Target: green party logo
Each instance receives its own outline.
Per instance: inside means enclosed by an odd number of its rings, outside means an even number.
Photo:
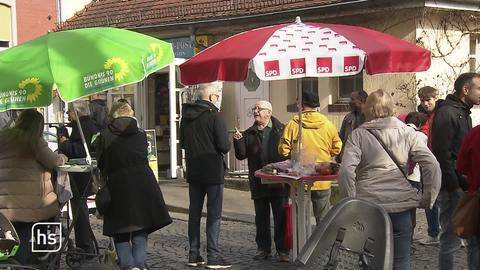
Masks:
[[[20,95],[22,95],[26,96],[26,100],[31,103],[35,102],[40,96],[42,94],[43,88],[40,82],[40,78],[27,78],[18,84],[19,92]],[[33,89],[31,90],[26,90],[28,89]]]
[[[157,64],[160,63],[164,55],[163,49],[161,45],[158,43],[152,43],[151,45],[150,43],[150,48],[154,55],[155,60]]]
[[[125,77],[129,72],[128,62],[127,62],[123,59],[119,57],[114,57],[107,60],[104,65],[104,68],[108,70],[113,70],[115,66],[114,77],[116,81],[120,81],[124,79]]]
[[[128,62],[123,59],[119,57],[113,57],[106,60],[103,65],[104,70],[96,73],[90,74],[83,76],[84,87],[86,90],[110,87],[114,85],[115,81],[119,82],[123,80],[128,75],[129,71],[129,67]]]
[[[146,70],[149,71],[155,69],[159,63],[161,63],[164,56],[164,49],[161,44],[157,43],[151,43],[150,46],[151,54],[148,55],[147,58]]]

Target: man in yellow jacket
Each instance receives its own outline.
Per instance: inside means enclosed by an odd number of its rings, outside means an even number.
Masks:
[[[319,101],[318,92],[310,89],[304,89],[302,92],[302,156],[303,164],[312,164],[324,161],[331,161],[333,157],[340,153],[342,146],[342,142],[334,125],[323,115],[316,110],[319,105]],[[313,210],[317,225],[330,209],[331,181],[317,181],[313,184],[311,195]],[[298,147],[299,121],[298,115],[296,115],[286,125],[278,148],[280,155],[290,158],[292,154]]]

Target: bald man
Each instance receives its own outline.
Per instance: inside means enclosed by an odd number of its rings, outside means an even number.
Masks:
[[[262,184],[260,179],[254,176],[254,172],[267,164],[284,160],[277,151],[280,138],[283,133],[284,125],[272,116],[272,105],[267,101],[257,101],[252,110],[255,120],[252,126],[242,133],[237,128],[234,137],[235,157],[240,160],[248,158],[249,178],[249,182],[251,193],[251,197],[254,202],[255,214],[257,253],[253,258],[257,260],[261,260],[268,259],[271,255],[270,208],[272,209],[274,221],[274,241],[279,261],[284,262],[289,262],[288,249],[283,247],[285,226],[285,219],[283,207],[287,200],[287,188],[283,185],[268,185]]]

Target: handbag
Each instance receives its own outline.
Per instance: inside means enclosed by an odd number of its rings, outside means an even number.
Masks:
[[[111,206],[112,202],[112,200],[110,192],[108,188],[108,177],[104,170],[104,172],[100,171],[100,181],[97,182],[104,184],[98,189],[98,190],[95,197],[95,202],[97,211],[102,215],[105,215],[109,210]],[[102,155],[105,148],[106,150],[111,144],[113,140],[113,139],[108,136],[104,136],[104,140],[105,140],[104,144],[101,148],[99,153],[99,157],[100,159]]]
[[[105,185],[98,190],[95,197],[95,202],[97,210],[101,215],[105,215],[108,212],[111,205],[111,195],[107,185],[107,183],[105,180]]]
[[[480,215],[479,211],[480,201],[480,193],[478,190],[472,194],[467,192],[462,195],[454,211],[452,221],[454,233],[459,237],[468,239],[469,238],[479,235],[480,229],[479,223],[480,221]]]

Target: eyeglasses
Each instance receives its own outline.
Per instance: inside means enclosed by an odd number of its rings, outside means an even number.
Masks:
[[[251,109],[252,113],[255,113],[258,109],[258,112],[265,110],[271,110],[268,108],[255,107]]]

